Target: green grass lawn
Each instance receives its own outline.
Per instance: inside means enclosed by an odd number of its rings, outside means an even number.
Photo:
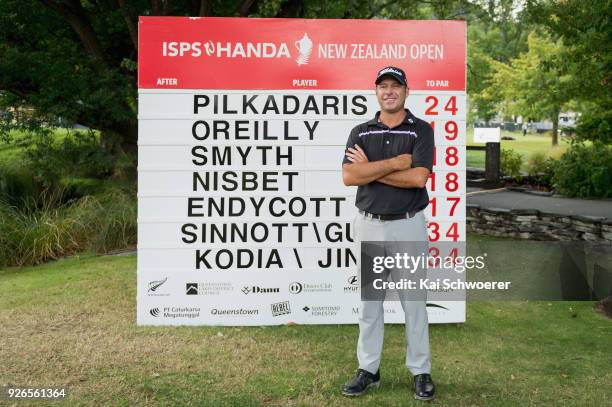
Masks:
[[[412,399],[411,380],[404,366],[404,338],[402,325],[388,325],[386,329],[381,388],[357,400],[342,398],[338,389],[356,370],[355,350],[358,328],[352,325],[253,327],[136,327],[136,256],[96,257],[87,255],[48,263],[42,266],[0,270],[0,384],[37,386],[68,386],[70,393],[66,405],[214,405],[395,406],[426,405]],[[466,324],[432,325],[430,330],[433,359],[433,376],[437,384],[437,399],[432,406],[608,406],[612,397],[612,322],[594,311],[591,302],[469,302]]]
[[[567,138],[560,136],[558,146],[552,147],[552,136],[550,132],[540,134],[532,133],[523,137],[522,132],[510,132],[502,130],[500,135],[514,137],[516,140],[501,140],[501,149],[511,149],[523,156],[523,161],[522,170],[526,171],[529,157],[537,152],[541,152],[550,157],[559,158],[564,151],[569,147],[569,142]],[[485,164],[485,155],[484,151],[467,151],[467,166],[470,167],[484,168]],[[473,143],[473,128],[468,126],[467,133],[467,145],[484,145],[483,143]]]

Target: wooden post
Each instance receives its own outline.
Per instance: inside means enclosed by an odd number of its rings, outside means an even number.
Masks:
[[[500,142],[486,142],[485,159],[485,176],[487,183],[491,183],[498,184],[500,181]]]

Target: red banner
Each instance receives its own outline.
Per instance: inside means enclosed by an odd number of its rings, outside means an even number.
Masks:
[[[394,65],[406,70],[410,89],[466,91],[466,24],[462,21],[329,20],[232,18],[140,17],[139,33],[138,88],[186,89],[372,89],[376,73],[383,66]]]

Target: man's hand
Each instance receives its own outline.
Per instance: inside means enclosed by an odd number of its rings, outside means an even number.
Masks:
[[[369,162],[369,160],[362,148],[355,144],[354,148],[349,147],[347,150],[346,157],[347,155],[348,160],[354,163],[365,163]]]
[[[399,171],[408,169],[411,167],[412,163],[412,155],[410,154],[402,154],[392,158],[391,160],[395,169],[395,171]]]

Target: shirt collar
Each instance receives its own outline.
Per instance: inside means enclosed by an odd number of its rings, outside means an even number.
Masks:
[[[416,117],[411,113],[409,109],[405,108],[404,111],[405,109],[406,114],[402,123],[408,125],[412,125],[416,123]],[[367,122],[368,125],[381,127],[382,123],[379,121],[380,111],[377,111],[375,115],[371,120]]]

